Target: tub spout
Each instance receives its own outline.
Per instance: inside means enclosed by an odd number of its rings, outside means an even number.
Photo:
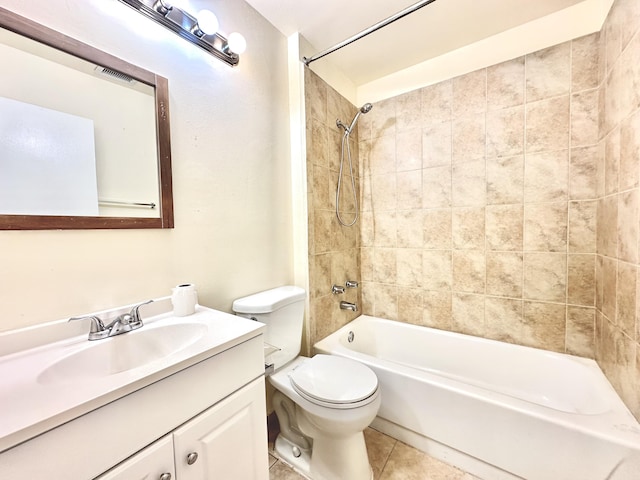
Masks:
[[[349,310],[355,312],[357,311],[357,307],[356,304],[350,302],[342,301],[340,303],[340,309],[347,310]]]

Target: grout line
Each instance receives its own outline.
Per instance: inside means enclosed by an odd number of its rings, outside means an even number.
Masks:
[[[393,453],[398,443],[398,439],[394,439],[394,442],[392,447],[384,462],[384,463],[380,471],[380,478],[382,478],[386,468]],[[390,437],[388,438],[392,438],[394,437]],[[379,480],[381,479],[376,479]]]

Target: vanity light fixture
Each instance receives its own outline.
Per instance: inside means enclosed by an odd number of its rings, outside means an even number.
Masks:
[[[182,6],[186,3],[182,0],[119,0],[144,15],[167,28],[188,41],[203,49],[217,58],[232,66],[236,66],[239,62],[239,55],[246,50],[246,41],[242,35],[236,32],[230,34],[228,39],[218,33],[219,23],[215,14],[208,10],[201,10],[195,15],[188,13]]]

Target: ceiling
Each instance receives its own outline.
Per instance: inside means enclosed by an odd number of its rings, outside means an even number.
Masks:
[[[330,55],[331,62],[343,72],[356,86],[362,85],[518,26],[580,3],[587,0],[438,0],[413,13]],[[414,4],[418,0],[276,0],[247,0],[255,9],[286,36],[299,32],[319,52],[336,44]]]

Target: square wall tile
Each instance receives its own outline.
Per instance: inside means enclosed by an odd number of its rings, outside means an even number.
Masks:
[[[585,306],[595,306],[595,255],[591,254],[570,254],[567,259],[568,263],[568,272],[567,303],[574,305]]]
[[[518,298],[522,298],[523,276],[523,254],[519,252],[486,252],[486,291],[487,295],[492,295]]]
[[[486,330],[485,325],[485,296],[456,292],[452,294],[452,323],[451,327],[453,331],[478,336],[484,336]]]
[[[523,202],[524,174],[524,155],[518,155],[511,157],[491,157],[487,158],[486,162],[487,204],[514,204]]]
[[[596,253],[596,211],[597,201],[591,201],[569,202],[568,225],[568,251],[571,253]]]
[[[485,69],[481,69],[476,71],[457,77],[452,80],[452,114],[453,118],[463,116],[474,113],[484,112],[486,108],[487,75]]]
[[[459,292],[465,292],[483,294],[485,293],[485,280],[486,276],[485,255],[484,251],[462,250],[453,250],[453,259],[452,290]]]
[[[636,286],[637,278],[637,266],[623,262],[618,262],[616,300],[617,305],[616,316],[616,323],[625,334],[630,337],[635,339],[636,331],[636,308],[637,298],[636,300],[637,290]]]
[[[499,250],[520,251],[523,249],[524,215],[523,206],[520,204],[512,205],[491,205],[486,207],[486,248],[492,250]]]
[[[515,299],[492,297],[488,295],[485,299],[485,326],[487,338],[512,343],[516,343],[520,342],[523,322],[523,301]]]
[[[422,128],[406,129],[396,135],[396,168],[398,172],[418,170],[422,168]]]
[[[524,301],[524,316],[523,337],[529,346],[560,352],[565,352],[566,320],[566,308],[565,304],[534,302]]]
[[[638,111],[626,119],[621,126],[620,137],[619,178],[619,189],[624,190],[638,186],[639,180],[640,160],[640,109]]]
[[[488,157],[501,157],[518,155],[524,153],[524,127],[525,109],[523,105],[506,109],[502,109],[488,112],[486,120],[486,148]]]
[[[440,167],[424,168],[422,174],[423,186],[422,190],[423,194],[422,201],[422,205],[424,209],[450,207],[452,195],[451,189],[452,175],[452,170],[451,166]]]
[[[397,240],[397,246],[403,248],[411,247],[412,248],[423,248],[423,237],[424,215],[424,211],[420,210],[398,210],[396,214]]]
[[[525,57],[520,57],[515,59],[492,66],[487,68],[487,104],[488,110],[500,109],[524,104]]]
[[[388,135],[394,135],[396,128],[396,98],[391,98],[376,103],[375,108],[367,115],[371,115],[372,129],[371,133],[374,140],[378,137]]]
[[[640,214],[638,189],[633,189],[618,195],[618,220],[617,224],[618,230],[618,248],[617,257],[621,260],[628,262],[637,263],[638,259],[638,234]]]
[[[423,219],[423,247],[426,249],[433,249],[438,250],[451,249],[452,243],[452,214],[451,209],[424,210]]]
[[[396,132],[398,133],[403,132],[409,129],[413,129],[421,125],[422,121],[421,104],[422,96],[420,90],[415,90],[396,97]]]
[[[571,56],[572,65],[571,69],[572,75],[572,91],[576,92],[598,87],[599,81],[598,75],[599,63],[599,57],[598,52],[600,37],[600,33],[595,33],[575,39],[571,41],[571,47],[572,51]]]
[[[428,86],[421,89],[422,121],[423,125],[428,125],[451,121],[451,109],[453,93],[451,80],[447,80],[434,85]]]
[[[528,251],[555,252],[565,252],[567,241],[567,204],[564,202],[552,202],[554,203],[534,204],[526,204],[524,208],[524,249]]]
[[[452,156],[452,127],[450,122],[427,125],[423,130],[422,139],[422,157],[423,167],[426,168],[441,166],[451,166]]]
[[[524,253],[524,278],[523,295],[525,299],[564,303],[566,301],[567,265],[566,255],[559,253]]]
[[[597,197],[597,163],[599,150],[597,146],[590,146],[588,147],[572,148],[570,153],[569,176],[569,198],[573,200],[594,199]]]
[[[569,93],[571,85],[571,42],[566,42],[526,55],[526,96],[527,102],[531,102],[561,95]]]
[[[396,193],[397,209],[401,210],[412,209],[421,209],[422,207],[423,188],[422,181],[422,169],[405,172],[398,172],[396,175]]]
[[[452,232],[453,248],[458,249],[473,249],[477,250],[484,249],[485,245],[485,211],[484,207],[469,207],[465,208],[454,208],[452,211]]]
[[[468,206],[485,206],[486,202],[486,171],[484,159],[464,163],[454,164],[452,168],[452,205],[457,207]]]
[[[567,341],[566,349],[566,353],[580,356],[588,358],[594,358],[595,354],[594,348],[595,334],[595,308],[568,306],[567,311],[566,329],[567,329],[566,337]]]
[[[418,249],[410,249],[400,248],[396,250],[396,281],[398,285],[409,287],[422,287],[423,275],[422,269],[423,267],[422,256],[422,251]],[[393,279],[391,278],[381,280],[381,281],[391,283]]]
[[[430,327],[450,330],[452,321],[452,295],[450,291],[435,291],[425,290],[423,293],[423,311],[422,324]]]
[[[452,283],[452,252],[449,250],[423,250],[422,258],[423,264],[423,278],[422,285],[426,290],[439,291],[450,291]]]
[[[599,93],[598,89],[594,89],[571,95],[571,147],[593,145],[597,143],[599,138],[599,110],[598,106],[599,98]]]
[[[531,153],[545,151],[550,151],[566,149],[569,145],[569,95],[534,102],[527,104],[526,123],[526,152]]]
[[[485,112],[478,114],[473,114],[457,118],[452,123],[452,163],[459,163],[484,158],[485,154],[486,134],[486,123]]]
[[[423,319],[423,291],[419,288],[400,288],[398,291],[398,320],[404,322],[418,325],[422,325]]]
[[[526,155],[525,160],[524,193],[524,201],[528,203],[539,202],[551,202],[561,200],[566,200],[568,196],[568,188],[569,154],[568,150],[552,151]]]

